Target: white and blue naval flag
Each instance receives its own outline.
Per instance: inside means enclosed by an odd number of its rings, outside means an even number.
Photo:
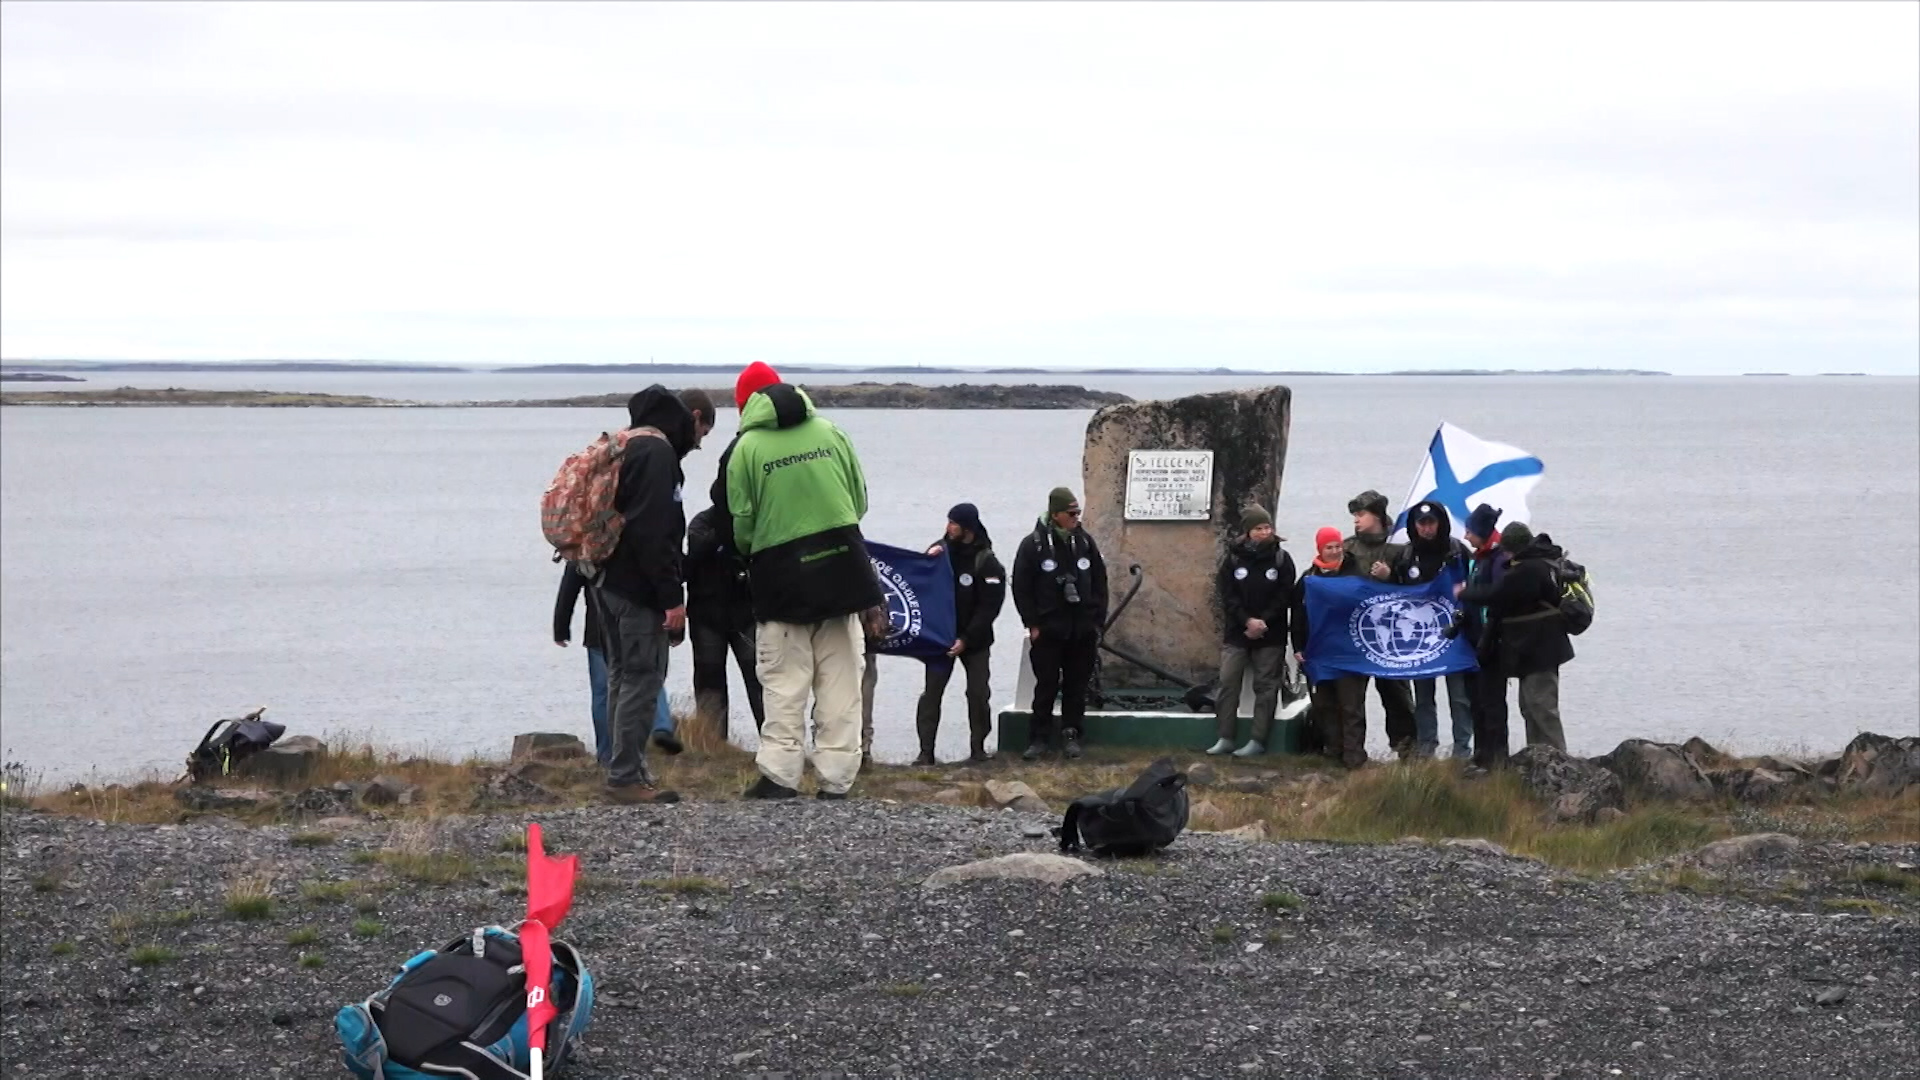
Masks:
[[[1407,511],[1422,501],[1439,502],[1451,516],[1455,537],[1459,536],[1472,509],[1483,502],[1502,510],[1500,524],[1530,521],[1526,498],[1545,470],[1540,459],[1521,449],[1480,439],[1459,427],[1443,422],[1433,437],[1428,452],[1393,525],[1391,541],[1404,542],[1407,535]]]

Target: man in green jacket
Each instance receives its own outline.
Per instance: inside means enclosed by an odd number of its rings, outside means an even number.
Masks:
[[[748,798],[787,798],[795,796],[806,765],[805,732],[808,697],[813,697],[815,723],[813,763],[819,778],[818,798],[845,798],[861,765],[861,721],[865,639],[861,616],[883,602],[859,526],[868,506],[864,475],[851,443],[837,426],[820,416],[802,389],[782,383],[772,368],[758,362],[744,371],[735,387],[741,428],[726,468],[726,490],[736,549],[748,562],[756,635],[757,668],[764,695],[765,716],[756,763],[762,776],[745,793]]]

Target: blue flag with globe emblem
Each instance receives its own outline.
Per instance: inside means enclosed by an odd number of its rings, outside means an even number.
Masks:
[[[1445,633],[1459,608],[1452,593],[1457,577],[1451,571],[1420,585],[1391,585],[1363,577],[1310,577],[1303,580],[1309,633],[1304,666],[1308,678],[1315,683],[1342,675],[1359,675],[1393,679],[1418,679],[1477,669],[1477,659],[1464,635],[1448,638]]]
[[[947,554],[932,555],[870,542],[866,546],[881,587],[883,603],[890,624],[888,637],[875,648],[882,655],[910,656],[926,660],[945,660],[955,638],[957,617],[952,570]]]

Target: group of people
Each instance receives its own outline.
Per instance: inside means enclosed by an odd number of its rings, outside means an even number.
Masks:
[[[1407,542],[1389,543],[1393,520],[1385,496],[1369,489],[1348,502],[1353,534],[1328,525],[1316,531],[1314,560],[1301,572],[1281,546],[1270,515],[1259,506],[1247,509],[1219,567],[1217,585],[1224,626],[1216,710],[1219,739],[1207,752],[1245,757],[1264,753],[1284,688],[1287,652],[1305,667],[1309,634],[1304,598],[1306,577],[1360,576],[1400,585],[1422,584],[1452,573],[1463,618],[1458,629],[1474,647],[1478,670],[1412,680],[1371,677],[1383,708],[1389,745],[1399,757],[1435,757],[1439,751],[1438,687],[1444,681],[1451,722],[1452,755],[1483,769],[1505,765],[1509,751],[1507,683],[1517,680],[1527,744],[1544,743],[1566,750],[1558,703],[1559,667],[1574,657],[1552,568],[1563,552],[1519,521],[1499,528],[1500,509],[1484,503],[1474,509],[1457,539],[1448,509],[1436,501],[1419,502],[1407,515]],[[1311,684],[1311,719],[1304,735],[1309,746],[1353,769],[1365,764],[1365,698],[1369,676],[1342,674]],[[1235,749],[1241,684],[1251,670],[1255,699],[1251,739]]]
[[[624,521],[617,546],[590,580],[571,564],[563,573],[554,615],[554,640],[568,645],[576,599],[584,593],[596,750],[616,802],[673,801],[647,764],[648,744],[674,755],[683,749],[663,690],[670,648],[690,636],[697,719],[724,740],[729,716],[728,663],[738,666],[760,740],[750,798],[794,798],[811,759],[820,799],[843,799],[871,754],[877,652],[891,629],[860,527],[868,508],[864,472],[850,438],[770,366],[755,362],[735,382],[739,432],[721,453],[707,508],[686,519],[682,462],[715,427],[714,405],[707,392],[650,386],[629,399],[633,437],[620,460],[613,507]],[[1556,548],[1518,522],[1498,530],[1498,509],[1479,506],[1457,540],[1445,507],[1424,501],[1409,514],[1407,544],[1390,543],[1387,499],[1371,490],[1349,502],[1355,530],[1319,529],[1314,560],[1298,573],[1264,508],[1247,510],[1219,568],[1218,590],[1225,628],[1216,711],[1220,738],[1208,753],[1250,756],[1265,752],[1283,689],[1288,649],[1304,664],[1308,634],[1303,582],[1309,576],[1357,575],[1408,585],[1454,570],[1479,671],[1423,680],[1374,679],[1392,747],[1401,756],[1433,756],[1438,750],[1437,683],[1447,686],[1453,754],[1490,767],[1507,756],[1506,682],[1518,678],[1528,740],[1565,748],[1557,707],[1558,667],[1573,656],[1566,629],[1550,617]],[[971,761],[990,758],[990,666],[995,622],[1010,591],[1026,635],[1035,684],[1027,761],[1049,753],[1079,758],[1089,688],[1108,615],[1108,568],[1071,489],[1059,487],[1020,544],[1008,575],[974,504],[958,503],[928,554],[946,554],[954,582],[957,634],[946,656],[929,661],[916,714],[920,764],[933,764],[943,696],[956,666],[965,669]],[[1364,676],[1341,675],[1312,685],[1309,742],[1352,768],[1365,763]],[[1241,683],[1251,670],[1255,698],[1252,740],[1234,748]]]

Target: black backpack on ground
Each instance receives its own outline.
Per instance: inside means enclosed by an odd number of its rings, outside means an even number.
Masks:
[[[1080,851],[1083,845],[1097,855],[1137,856],[1151,853],[1172,843],[1188,823],[1189,803],[1185,774],[1177,770],[1170,758],[1161,758],[1148,767],[1130,786],[1078,798],[1068,806],[1062,826],[1052,831],[1059,837],[1061,851]]]
[[[270,746],[284,734],[285,726],[260,719],[266,709],[260,708],[242,717],[219,720],[211,726],[187,760],[188,779],[196,783],[229,775],[235,763]]]

